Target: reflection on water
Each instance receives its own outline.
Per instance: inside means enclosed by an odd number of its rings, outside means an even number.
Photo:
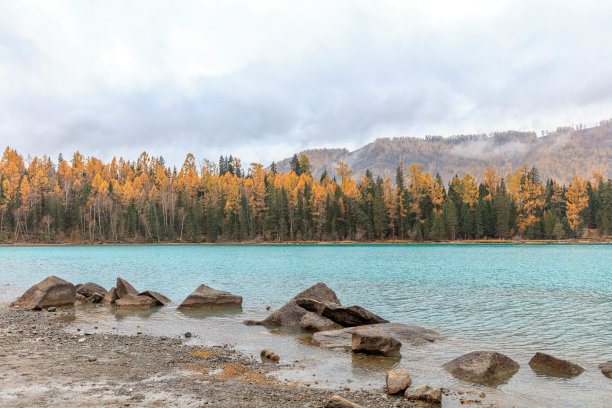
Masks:
[[[390,246],[242,246],[4,247],[0,248],[0,303],[8,303],[30,286],[52,273],[73,282],[94,281],[108,288],[115,285],[116,276],[124,277],[136,287],[156,290],[175,300],[171,305],[143,313],[91,305],[77,310],[75,323],[83,328],[134,334],[138,331],[165,336],[181,336],[188,331],[194,334],[188,343],[209,345],[229,344],[258,359],[261,348],[272,348],[280,357],[281,377],[311,383],[313,387],[383,388],[385,370],[397,367],[408,369],[415,385],[424,384],[455,389],[485,391],[488,402],[501,401],[500,406],[524,406],[605,407],[612,398],[612,381],[602,375],[596,365],[612,359],[612,266],[612,245],[509,245],[458,246],[450,245]],[[327,350],[311,346],[308,336],[295,329],[278,329],[242,325],[243,320],[260,320],[268,314],[267,305],[277,308],[297,293],[317,281],[323,281],[335,291],[344,305],[358,304],[391,321],[424,326],[446,335],[446,339],[421,346],[403,345],[400,359],[368,358],[342,350]],[[476,350],[494,350],[507,355],[521,365],[519,372],[496,388],[469,384],[456,379],[440,367],[461,354]],[[176,306],[201,283],[244,296],[243,309],[225,313],[217,311],[177,311]],[[571,379],[541,375],[530,369],[528,362],[537,350],[574,362],[586,368],[584,373]],[[460,406],[458,400],[446,399],[445,406]]]

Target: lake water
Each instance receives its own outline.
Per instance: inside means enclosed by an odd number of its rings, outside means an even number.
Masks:
[[[303,369],[286,368],[280,374],[290,380],[318,381],[318,385],[327,387],[378,388],[383,386],[385,369],[396,366],[409,368],[415,386],[422,383],[454,389],[485,391],[487,400],[503,406],[546,406],[605,407],[612,401],[612,381],[601,374],[596,365],[612,359],[612,245],[371,245],[255,246],[164,245],[144,246],[0,247],[0,303],[9,303],[30,286],[52,274],[75,283],[93,281],[107,288],[114,286],[117,275],[127,279],[139,290],[153,289],[173,299],[172,304],[153,313],[117,314],[105,307],[77,309],[77,322],[90,331],[95,324],[102,330],[178,335],[190,330],[195,336],[190,342],[205,344],[231,344],[241,351],[256,355],[262,347],[274,347],[285,361],[299,361]],[[358,304],[391,321],[426,326],[448,337],[444,341],[420,347],[402,347],[402,360],[364,359],[343,351],[323,350],[307,345],[298,334],[241,325],[244,319],[261,319],[267,314],[266,305],[276,308],[305,288],[321,280],[334,290],[344,305]],[[466,352],[489,349],[506,354],[521,365],[521,370],[506,383],[494,388],[472,385],[453,378],[439,366]],[[244,296],[243,311],[238,313],[186,315],[177,311],[175,306],[201,283]],[[579,363],[587,371],[572,380],[533,374],[527,363],[537,350]],[[444,406],[460,406],[457,398],[445,399]]]

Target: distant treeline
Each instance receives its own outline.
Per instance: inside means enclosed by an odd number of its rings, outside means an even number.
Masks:
[[[289,172],[278,172],[273,163],[267,171],[261,164],[253,163],[245,171],[238,158],[222,156],[217,164],[207,161],[196,163],[194,155],[188,154],[181,169],[167,168],[162,157],[156,158],[144,153],[135,161],[115,159],[107,163],[75,153],[69,162],[59,157],[56,164],[47,156],[27,160],[7,146],[0,161],[0,242],[180,242],[261,241],[343,241],[406,240],[507,239],[517,235],[529,239],[557,239],[579,237],[588,227],[608,236],[612,230],[612,182],[595,173],[590,181],[575,175],[569,186],[561,186],[552,180],[541,181],[537,169],[526,165],[502,177],[488,168],[479,182],[470,174],[455,177],[446,186],[439,176],[432,176],[419,164],[397,169],[395,180],[375,177],[369,170],[359,182],[350,177],[351,171],[345,163],[338,162],[332,173],[313,179],[308,157],[294,155]]]

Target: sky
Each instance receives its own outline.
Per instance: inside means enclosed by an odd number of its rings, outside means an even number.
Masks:
[[[107,160],[116,155],[135,160],[142,151],[165,158],[168,164],[180,166],[187,153],[216,161],[221,154],[239,156],[246,168],[250,162],[271,163],[308,148],[339,147],[354,149],[381,137],[470,134],[507,130],[553,130],[562,125],[593,124],[612,116],[612,1],[523,1],[349,0],[292,2],[282,1],[122,1],[0,0],[0,147],[10,146],[25,155],[71,156],[74,151]]]

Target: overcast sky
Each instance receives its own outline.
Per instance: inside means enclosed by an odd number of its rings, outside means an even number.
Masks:
[[[74,149],[106,160],[115,155],[133,159],[142,151],[165,156],[167,163],[180,165],[188,152],[217,161],[221,153],[239,155],[245,165],[253,160],[267,164],[311,147],[358,147],[379,137],[445,135],[503,130],[543,130],[576,123],[592,124],[612,117],[612,2],[608,1],[429,1],[250,1],[51,1],[0,0],[0,146],[10,145],[22,153],[71,156]]]

